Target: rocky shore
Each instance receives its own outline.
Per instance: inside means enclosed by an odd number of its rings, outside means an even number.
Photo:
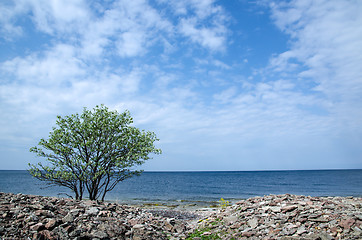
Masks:
[[[152,213],[148,210],[126,205],[120,205],[116,203],[92,201],[77,201],[72,199],[26,195],[20,194],[0,193],[0,239],[133,239],[137,240],[144,239],[153,239],[186,238],[186,234],[192,230],[191,226],[194,221],[202,216],[189,212],[174,214],[169,211],[160,211],[156,214]],[[172,215],[176,216],[171,218]]]
[[[272,195],[247,199],[230,206],[223,204],[216,210],[207,210],[179,211],[163,209],[146,209],[109,202],[85,201],[78,201],[64,198],[46,197],[18,194],[0,193],[0,239],[153,239],[322,239],[362,239],[362,198],[344,197],[312,197],[289,195]]]
[[[272,195],[247,199],[225,208],[207,218],[200,220],[201,224],[192,236],[208,236],[212,239],[307,239],[315,240],[342,239],[362,239],[362,198],[344,197],[310,197],[285,194],[286,195]]]

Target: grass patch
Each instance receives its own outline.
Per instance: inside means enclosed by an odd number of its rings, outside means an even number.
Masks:
[[[217,239],[221,239],[219,235],[215,233],[213,233],[210,235],[202,235],[206,232],[210,232],[211,229],[209,228],[204,228],[202,229],[193,231],[195,232],[191,234],[185,239],[187,240],[191,240],[195,238],[195,237],[200,238],[203,240],[210,240]]]

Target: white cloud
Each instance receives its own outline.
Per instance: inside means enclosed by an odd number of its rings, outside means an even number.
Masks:
[[[15,37],[19,37],[23,34],[23,30],[22,27],[15,24],[15,20],[17,15],[26,11],[26,6],[23,4],[16,4],[16,3],[1,1],[3,2],[0,2],[0,38],[3,38],[7,40],[10,40]]]
[[[65,33],[73,33],[74,31],[78,32],[80,30],[85,28],[89,22],[90,18],[90,14],[86,1],[82,0],[28,0],[24,1],[31,5],[32,10],[33,14],[33,20],[37,26],[39,30],[43,31],[49,34],[56,34],[61,36]]]
[[[217,26],[213,28],[208,28],[200,26],[197,26],[198,24],[195,19],[182,19],[179,26],[179,31],[183,34],[188,37],[194,42],[198,43],[202,46],[208,48],[212,50],[223,50],[225,46],[224,45],[226,40],[225,35],[226,29],[221,25]]]
[[[362,3],[355,1],[291,1],[293,2],[272,5],[273,16],[278,27],[292,37],[290,49],[272,59],[271,64],[273,69],[284,73],[289,72],[289,76],[296,75],[302,80],[315,82],[307,91],[319,91],[328,103],[323,107],[330,112],[334,122],[332,126],[343,134],[351,130],[357,134],[360,130],[360,125],[356,119],[362,120],[362,112],[355,109],[362,109],[362,54],[362,14]]]
[[[0,69],[2,69],[3,73],[16,76],[17,80],[26,84],[32,84],[44,87],[55,85],[60,86],[62,83],[71,82],[78,78],[82,77],[85,74],[84,63],[76,57],[76,49],[72,46],[63,44],[59,44],[45,52],[43,56],[35,54],[22,58],[17,57],[11,60],[9,60],[0,65]]]
[[[126,32],[121,35],[121,36],[119,41],[117,45],[118,51],[120,56],[124,56],[129,57],[137,56],[143,53],[144,52],[145,40],[145,36],[141,33],[143,32]]]
[[[120,91],[124,94],[132,94],[136,93],[139,89],[139,84],[140,86],[142,76],[142,72],[138,69],[133,69],[130,73],[121,76],[112,74],[109,78],[113,82],[119,86]]]
[[[114,46],[118,48],[118,54],[122,57],[131,57],[144,55],[147,49],[158,41],[162,42],[163,40],[158,35],[159,33],[166,34],[173,30],[173,27],[168,20],[163,18],[157,11],[145,1],[141,0],[135,1],[117,1],[113,4],[111,9],[106,10],[104,14],[89,23],[87,29],[84,33],[82,40],[82,44],[85,56],[101,56],[108,48],[112,50]]]
[[[220,93],[214,95],[214,99],[220,102],[221,103],[226,103],[230,102],[231,99],[236,95],[237,91],[238,90],[234,87],[231,87],[225,90]]]
[[[223,51],[226,47],[227,30],[226,25],[228,19],[222,8],[216,5],[213,0],[204,0],[200,1],[188,0],[183,1],[177,1],[177,3],[170,3],[176,14],[187,15],[186,17],[181,17],[181,18],[178,24],[178,31],[183,35],[190,38],[192,42],[198,43],[203,47],[216,51]]]
[[[273,7],[274,11],[274,17],[279,27],[293,37],[292,46],[290,50],[280,55],[274,60],[273,65],[280,70],[285,70],[292,64],[294,59],[302,63],[301,67],[305,67],[308,69],[300,73],[305,77],[312,77],[320,85],[319,89],[323,89],[324,92],[329,94],[337,90],[337,94],[344,94],[347,89],[353,90],[353,88],[358,86],[362,78],[362,72],[359,67],[362,60],[362,56],[358,53],[362,52],[362,17],[360,13],[362,10],[362,4],[351,1],[293,1],[290,5],[281,7],[277,5]],[[355,93],[360,92],[361,88],[357,88]]]

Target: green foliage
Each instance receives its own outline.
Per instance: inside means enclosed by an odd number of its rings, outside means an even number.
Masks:
[[[134,170],[133,167],[141,165],[150,158],[149,153],[160,154],[162,151],[154,146],[154,142],[159,140],[153,132],[141,130],[129,125],[134,122],[128,111],[121,113],[115,111],[111,111],[103,105],[94,107],[93,112],[84,108],[82,115],[74,114],[64,117],[58,116],[56,123],[57,127],[53,127],[48,139],[41,139],[38,144],[41,147],[33,147],[29,149],[38,156],[46,158],[47,164],[29,164],[30,168],[29,171],[31,175],[50,184],[60,185],[70,188],[75,194],[76,199],[81,199],[85,190],[89,192],[89,199],[94,200],[100,197],[104,200],[105,194],[115,188],[117,183],[135,175],[139,175],[142,171]]]
[[[231,205],[229,201],[227,201],[222,198],[219,200],[219,207],[221,208],[225,208]]]
[[[200,229],[197,229],[185,239],[187,240],[191,240],[195,238],[205,240],[221,239],[219,235],[215,233],[213,233],[209,235],[202,235],[206,232],[210,232],[211,229],[209,228],[204,228]]]
[[[193,231],[186,239],[188,240],[195,239],[227,239],[234,240],[236,239],[230,235],[237,233],[235,231],[235,230],[230,231],[230,229],[226,229],[224,228],[225,224],[222,218],[218,218],[214,219],[202,219],[197,222],[200,224],[198,228]],[[209,232],[206,235],[205,232]]]

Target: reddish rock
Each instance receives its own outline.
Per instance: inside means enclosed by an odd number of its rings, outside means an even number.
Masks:
[[[37,216],[41,216],[50,217],[54,217],[54,213],[48,210],[37,210],[33,213]]]
[[[288,206],[282,207],[281,210],[283,213],[292,211],[298,208],[298,205],[290,205]]]
[[[44,229],[44,227],[43,223],[37,223],[37,224],[30,226],[30,230],[35,231],[39,231],[43,229]]]
[[[39,235],[43,236],[45,239],[49,240],[53,240],[57,239],[57,238],[54,233],[48,230],[43,230],[39,232]]]
[[[142,223],[138,220],[136,219],[130,219],[129,221],[128,219],[128,224],[130,224],[132,226]]]
[[[249,231],[245,232],[242,232],[241,235],[243,237],[250,237],[254,235],[256,233],[253,231]]]
[[[50,230],[54,228],[57,224],[57,220],[55,219],[49,219],[47,223],[45,224],[45,228],[47,229],[51,229]]]
[[[65,226],[64,229],[64,230],[69,233],[75,228],[71,225],[67,225],[69,226]]]
[[[344,219],[340,221],[339,225],[345,229],[345,230],[349,230],[351,227],[355,222],[356,221],[352,218],[348,218],[350,219]]]
[[[17,219],[20,219],[25,217],[26,215],[23,213],[17,215]]]
[[[330,230],[332,233],[337,233],[338,232],[338,228],[335,226],[333,227],[331,227]]]

